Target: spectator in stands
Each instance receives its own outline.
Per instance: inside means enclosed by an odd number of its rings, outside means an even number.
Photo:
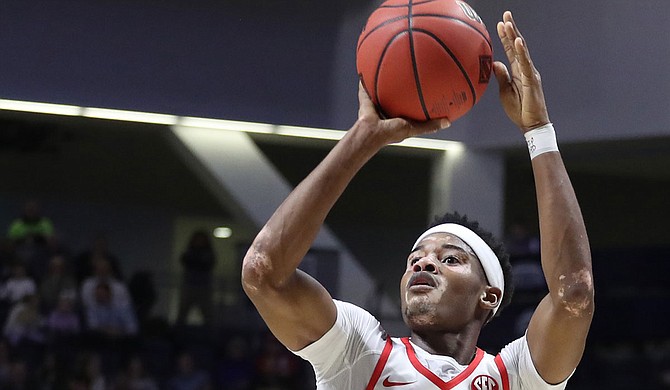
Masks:
[[[39,307],[39,299],[37,295],[31,294],[27,294],[22,298],[21,302],[15,304],[12,308],[3,329],[3,334],[12,345],[17,346],[23,342],[36,343],[40,344],[44,342],[43,325],[43,319],[40,314]]]
[[[114,292],[109,284],[103,281],[97,284],[94,291],[95,301],[86,307],[86,314],[87,326],[89,330],[98,335],[108,338],[122,338],[135,335],[138,331],[137,320],[130,304],[119,305],[114,303],[113,296]]]
[[[66,261],[63,255],[58,254],[51,257],[48,268],[48,272],[40,284],[39,289],[43,312],[48,313],[52,311],[56,306],[63,292],[76,290],[77,286],[75,279],[69,271],[67,267]]]
[[[200,310],[205,324],[210,324],[212,311],[213,283],[212,272],[216,262],[215,255],[209,236],[204,230],[199,230],[193,233],[186,249],[181,256],[180,260],[183,267],[183,276],[178,315],[176,320],[178,325],[185,324],[189,313],[192,308],[196,307]]]
[[[191,353],[186,350],[177,356],[177,372],[169,379],[167,388],[170,390],[211,390],[211,381],[208,373],[204,370],[196,368],[194,359]]]
[[[42,215],[40,204],[35,200],[29,200],[24,205],[22,215],[11,222],[7,236],[16,244],[22,244],[27,242],[45,244],[50,240],[54,233],[54,227],[50,219]]]
[[[95,291],[97,286],[103,282],[110,287],[113,299],[113,305],[118,307],[127,306],[131,304],[129,293],[125,284],[113,276],[111,265],[107,258],[103,257],[97,257],[94,261],[94,274],[86,279],[83,283],[81,289],[81,298],[85,311],[94,304],[96,297]]]
[[[123,280],[123,276],[120,264],[116,255],[109,250],[109,245],[107,237],[103,234],[97,234],[94,238],[89,248],[85,250],[75,257],[74,264],[74,271],[75,277],[78,283],[82,282],[87,278],[93,275],[95,268],[95,263],[96,259],[103,258],[107,259],[110,265],[112,275],[119,280]]]
[[[51,258],[58,255],[62,257],[67,265],[68,272],[73,275],[73,255],[72,250],[69,246],[69,244],[64,236],[57,231],[51,238],[49,248],[48,257],[43,265],[43,269],[36,269],[36,272],[42,272],[37,274],[38,278],[37,282],[40,282],[44,276],[48,273],[48,268]]]
[[[140,357],[135,355],[129,359],[126,369],[119,376],[116,381],[115,390],[158,390],[158,386],[156,380],[145,371],[144,363]]]
[[[79,334],[81,330],[80,318],[75,309],[76,297],[74,290],[66,290],[59,293],[58,302],[54,309],[49,314],[47,321],[47,330],[52,338],[57,338],[66,337]]]
[[[48,353],[42,365],[43,375],[48,376],[57,384],[50,388],[54,390],[66,388],[66,383],[74,368],[72,363],[75,359],[80,350],[85,339],[82,336],[81,314],[75,310],[76,295],[74,291],[72,292],[62,292],[59,303],[53,311],[49,314],[46,322],[47,348]]]
[[[37,293],[37,289],[36,284],[32,278],[28,276],[25,265],[21,262],[17,262],[12,265],[12,269],[10,277],[6,280],[0,291],[0,298],[7,301],[11,304],[18,302],[26,295],[33,295]]]
[[[49,246],[54,236],[54,228],[50,219],[42,215],[41,209],[39,203],[34,200],[29,200],[24,205],[22,215],[11,222],[7,235],[14,245],[16,257],[24,263],[29,274],[34,278],[40,277],[40,271],[44,271],[46,262],[48,261],[50,251]]]

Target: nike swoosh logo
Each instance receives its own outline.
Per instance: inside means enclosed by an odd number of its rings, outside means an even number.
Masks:
[[[408,385],[414,383],[414,381],[410,382],[397,382],[391,381],[389,380],[390,376],[388,376],[384,379],[383,384],[384,385],[382,386],[387,387],[403,386]]]

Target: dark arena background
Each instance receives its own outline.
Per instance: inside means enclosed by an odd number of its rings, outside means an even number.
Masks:
[[[240,289],[240,263],[252,239],[283,198],[323,158],[341,134],[355,122],[357,110],[356,42],[365,20],[377,3],[368,1],[60,0],[1,0],[0,5],[0,289],[0,389],[125,389],[140,382],[144,389],[314,389],[312,369],[276,342]],[[470,1],[493,37],[495,60],[505,60],[494,27],[505,9],[512,9],[542,77],[551,119],[556,127],[560,148],[581,204],[591,243],[596,291],[596,311],[583,360],[566,388],[571,389],[670,389],[670,293],[666,287],[670,265],[670,75],[667,71],[670,3],[666,0]],[[511,252],[517,286],[513,303],[481,334],[480,347],[492,353],[523,333],[531,310],[547,290],[538,268],[536,207],[530,165],[523,138],[505,116],[497,101],[497,85],[493,80],[479,103],[466,115],[425,143],[387,147],[360,172],[331,214],[302,267],[325,284],[334,297],[359,304],[375,314],[392,335],[407,334],[399,315],[399,282],[409,247],[435,214],[458,209],[505,239]],[[113,332],[86,310],[87,301],[106,298],[131,303]],[[39,235],[28,237],[19,219],[26,214],[40,225]],[[105,287],[93,288],[94,278],[105,278]]]

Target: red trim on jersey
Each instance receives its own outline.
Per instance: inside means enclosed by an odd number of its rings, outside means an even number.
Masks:
[[[494,361],[501,375],[502,380],[502,384],[503,390],[508,390],[510,389],[509,384],[509,379],[507,370],[505,365],[500,354],[498,354],[494,359]]]
[[[468,377],[476,368],[484,357],[484,351],[478,348],[476,349],[476,353],[473,360],[466,369],[446,383],[440,378],[420,363],[412,346],[408,338],[401,338],[402,341],[405,346],[410,361],[417,371],[418,371],[442,390],[447,390],[452,389],[455,387]]]
[[[366,385],[366,390],[373,390],[381,375],[386,364],[388,360],[393,347],[392,344],[391,337],[387,335],[386,343],[379,360],[376,365],[371,378],[367,386]]]

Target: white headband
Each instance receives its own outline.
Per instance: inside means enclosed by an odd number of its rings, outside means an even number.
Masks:
[[[478,258],[483,268],[488,281],[491,286],[499,288],[502,292],[498,302],[502,302],[504,290],[504,278],[502,268],[499,260],[491,248],[473,231],[461,225],[450,223],[446,223],[432,227],[422,234],[416,241],[412,249],[414,251],[421,241],[429,235],[437,233],[447,233],[452,234],[458,237],[471,247]],[[500,305],[499,304],[493,310],[492,318],[497,311]]]

